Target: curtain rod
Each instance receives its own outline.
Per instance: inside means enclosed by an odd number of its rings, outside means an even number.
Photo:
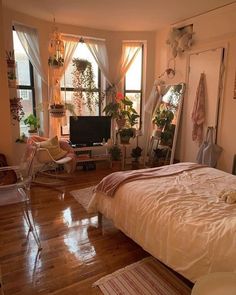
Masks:
[[[79,40],[83,39],[82,40],[90,39],[100,41],[106,41],[106,39],[93,37],[80,35],[68,34],[63,33],[61,34],[63,38],[64,37],[71,38],[69,37],[75,38]]]
[[[186,21],[196,17],[201,16],[208,13],[219,9],[230,5],[236,3],[236,1],[233,1],[227,4],[223,5],[222,5],[212,9],[210,9],[206,11],[192,16],[181,20],[171,24],[169,25],[173,26]]]

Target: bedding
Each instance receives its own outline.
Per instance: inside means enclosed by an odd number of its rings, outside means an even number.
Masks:
[[[227,173],[210,167],[202,167],[198,169],[183,171],[177,174],[161,177],[133,180],[121,184],[116,190],[112,198],[99,191],[94,194],[89,205],[89,212],[98,211],[113,221],[115,226],[136,242],[148,252],[155,257],[194,283],[201,276],[211,272],[236,271],[236,204],[229,204],[219,198],[219,194],[225,190],[236,191],[236,176]]]

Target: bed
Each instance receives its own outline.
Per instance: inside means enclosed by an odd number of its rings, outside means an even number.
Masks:
[[[151,177],[143,179],[133,179],[128,182],[124,181],[116,190],[113,197],[106,196],[104,192],[98,191],[94,194],[89,205],[89,211],[97,211],[113,221],[115,226],[136,242],[144,249],[152,255],[194,283],[201,276],[210,272],[236,271],[236,203],[228,204],[218,198],[219,193],[225,190],[236,190],[236,176],[227,173],[213,168],[203,166],[167,176],[157,177]],[[168,167],[176,167],[175,164]]]

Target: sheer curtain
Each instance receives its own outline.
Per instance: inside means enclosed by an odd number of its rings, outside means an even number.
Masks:
[[[87,38],[89,39],[85,39],[85,43],[88,47],[95,60],[98,65],[98,66],[105,77],[109,85],[112,85],[109,74],[109,67],[107,50],[105,42],[103,41],[91,39]]]
[[[14,23],[14,27],[20,41],[30,61],[37,72],[40,76],[43,82],[47,83],[47,77],[44,71],[42,66],[39,48],[38,35],[36,29],[28,27],[24,25],[16,23]]]
[[[64,66],[59,68],[54,71],[54,74],[53,81],[50,82],[49,89],[50,102],[53,103],[53,96],[57,97],[61,99],[60,83],[61,79],[67,68],[72,58],[78,44],[79,43],[73,40],[65,40],[64,43],[65,48],[64,59]],[[60,138],[61,136],[61,131],[60,129],[63,122],[63,118],[56,118],[49,116],[49,137],[52,137],[56,135]],[[53,83],[58,83],[57,87],[55,87],[55,84],[54,85],[51,84]],[[52,90],[53,85],[54,86],[54,91],[52,91]]]
[[[122,47],[122,52],[121,61],[119,67],[120,70],[119,71],[117,79],[115,85],[118,85],[125,75],[132,64],[138,53],[141,49],[142,47],[142,43],[140,42],[123,42]]]

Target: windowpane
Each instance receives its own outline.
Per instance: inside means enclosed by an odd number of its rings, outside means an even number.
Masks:
[[[142,82],[142,50],[140,50],[137,55],[131,66],[127,72],[125,78],[125,84],[126,90],[141,90]]]
[[[14,52],[16,62],[17,66],[17,75],[18,83],[19,85],[23,85],[30,86],[30,77],[29,64],[29,60],[20,42],[16,32],[14,30],[13,32]]]
[[[132,92],[134,93],[126,93],[126,95],[133,103],[133,108],[136,110],[139,115],[142,115],[140,114],[141,108],[141,93],[136,93]],[[138,127],[140,123],[140,119],[139,117],[138,123],[136,127]]]
[[[94,97],[93,101],[96,102],[92,104],[92,110],[90,110],[85,102],[87,101],[86,96],[86,91],[82,91],[82,99],[79,98],[81,94],[73,91],[74,86],[73,84],[74,74],[73,76],[74,69],[73,62],[71,61],[66,71],[61,80],[61,96],[63,100],[67,103],[73,104],[75,108],[75,113],[85,116],[95,115],[99,115],[99,89],[100,85],[99,80],[100,76],[99,75],[99,69],[97,64],[94,58],[90,52],[86,44],[84,43],[78,43],[77,47],[73,55],[72,59],[75,58],[83,59],[87,60],[91,62],[94,76],[95,91],[94,92]],[[62,127],[62,134],[64,135],[69,134],[69,116],[72,114],[68,112],[66,114],[66,125]]]
[[[140,117],[137,124],[136,128],[140,128],[141,119],[142,113],[141,109],[142,105],[142,73],[143,67],[142,63],[143,55],[143,46],[140,51],[139,51],[130,67],[125,76],[125,88],[124,92],[127,97],[133,102],[133,108],[136,110]]]
[[[24,116],[20,122],[20,133],[22,134],[23,133],[27,134],[28,132],[28,126],[26,126],[23,122],[26,117],[31,114],[34,114],[34,90],[33,79],[30,77],[33,77],[33,67],[32,67],[23,47],[22,46],[16,32],[13,29],[13,39],[14,51],[14,55],[16,62],[16,74],[18,82],[17,97],[21,97],[22,99],[21,101],[25,115]]]
[[[79,43],[74,53],[73,58],[76,58],[85,59],[91,62],[93,70],[94,75],[95,87],[98,88],[98,66],[92,55],[87,47],[88,46],[84,43]],[[69,88],[73,88],[73,73],[74,69],[72,61],[71,62],[69,65],[65,73],[65,77],[62,77],[61,83],[61,87],[65,87],[65,86]]]

